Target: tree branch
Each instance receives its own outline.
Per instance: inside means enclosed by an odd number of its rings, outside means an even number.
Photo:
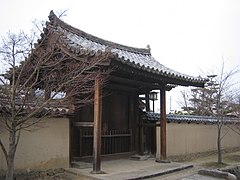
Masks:
[[[0,146],[3,152],[4,156],[6,160],[7,163],[8,161],[7,162],[8,157],[8,154],[4,145],[2,142],[1,137],[0,140]]]

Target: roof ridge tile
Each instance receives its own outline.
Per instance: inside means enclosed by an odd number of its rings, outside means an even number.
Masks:
[[[64,26],[64,28],[70,31],[70,32],[86,38],[91,41],[99,43],[103,45],[110,46],[110,47],[135,53],[147,55],[151,55],[150,50],[149,48],[137,48],[124,45],[113,42],[106,40],[103,39],[96,36],[94,36],[83,31],[68,24],[63,21],[57,17],[53,11],[51,9],[49,16],[48,15],[51,24],[55,26],[59,25],[60,26]]]

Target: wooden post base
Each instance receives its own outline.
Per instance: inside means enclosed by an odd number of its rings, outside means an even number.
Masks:
[[[106,174],[106,173],[100,170],[101,171],[92,171],[89,173],[94,174]]]

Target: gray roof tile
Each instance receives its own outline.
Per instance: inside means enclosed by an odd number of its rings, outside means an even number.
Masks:
[[[166,118],[168,122],[181,123],[201,123],[216,124],[217,122],[217,118],[215,117],[210,116],[206,116],[188,115],[180,115],[172,114],[168,114],[167,113]],[[160,115],[159,113],[147,112],[146,113],[144,116],[144,119],[151,121],[159,121],[160,119]],[[224,117],[224,119],[225,123],[232,124],[240,124],[240,118],[236,118]]]
[[[165,77],[182,80],[188,82],[201,84],[202,87],[207,79],[205,79],[191,76],[183,74],[166,67],[152,57],[149,49],[140,49],[126,46],[104,40],[86,33],[67,24],[57,18],[52,11],[49,16],[50,22],[50,26],[55,33],[61,34],[62,42],[66,44],[69,48],[73,50],[77,48],[82,50],[96,52],[100,51],[104,52],[109,48],[118,61],[133,67]]]

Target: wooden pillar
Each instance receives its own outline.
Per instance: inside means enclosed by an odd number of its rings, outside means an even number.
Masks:
[[[140,142],[139,153],[141,155],[145,154],[144,153],[144,146],[145,142],[144,137],[144,131],[143,122],[141,118],[139,124],[139,130],[140,140],[139,144]]]
[[[134,118],[133,129],[134,133],[133,131],[134,137],[134,144],[136,151],[140,153],[141,150],[140,145],[141,145],[140,142],[140,123],[139,108],[139,96],[138,92],[135,92],[133,97],[134,99]]]
[[[133,143],[137,142],[135,140],[135,129],[134,131],[135,127],[135,123],[136,125],[135,118],[135,101],[134,97],[135,97],[132,93],[129,97],[130,108],[129,119],[129,128],[132,129],[131,136],[130,150],[131,152],[136,149],[136,145]]]
[[[145,95],[146,107],[146,111],[149,112],[150,112],[150,106],[149,97],[149,93],[146,93]]]
[[[160,156],[160,160],[166,160],[166,93],[165,88],[162,88],[160,92],[160,106],[161,110],[160,114],[161,130],[161,147]]]
[[[93,170],[91,173],[97,174],[102,173],[101,168],[101,137],[102,115],[102,101],[100,85],[100,80],[96,78],[95,83],[94,102],[94,127],[93,151]]]

